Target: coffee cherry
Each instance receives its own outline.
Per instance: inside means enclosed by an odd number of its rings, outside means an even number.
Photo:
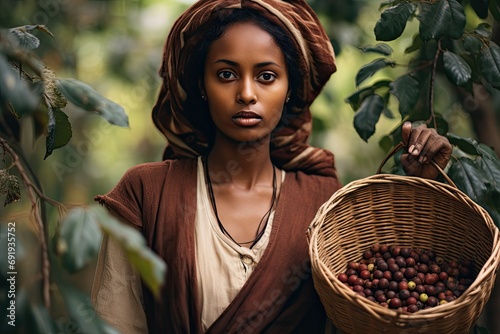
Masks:
[[[400,291],[403,290],[408,290],[408,282],[406,281],[400,281],[398,284],[398,288]]]
[[[433,307],[438,305],[438,300],[437,298],[433,296],[429,296],[426,303],[427,305]]]
[[[429,262],[429,257],[426,253],[422,253],[421,255],[420,253],[420,262],[426,264]]]
[[[407,311],[410,313],[414,313],[418,311],[419,309],[419,307],[415,304],[411,304],[413,305],[409,305],[407,308]]]
[[[379,284],[378,284],[380,289],[387,289],[389,286],[389,280],[386,278],[382,278],[379,280]]]
[[[389,280],[392,280],[392,272],[388,270],[386,271],[384,271],[383,276],[383,278],[385,278]]]
[[[415,289],[415,291],[419,293],[420,294],[425,293],[425,286],[423,285],[417,285]]]
[[[361,271],[359,276],[363,279],[367,279],[370,278],[371,274],[372,273],[368,270],[366,269]]]
[[[373,254],[374,253],[370,250],[368,250],[363,253],[363,258],[367,260],[371,258],[372,258]]]
[[[426,274],[424,282],[425,284],[432,285],[436,283],[436,279],[435,278],[432,274],[428,273],[429,274]]]
[[[406,261],[404,257],[402,256],[397,256],[395,260],[397,265],[398,265],[399,268],[403,268],[406,267]]]
[[[351,268],[347,270],[346,273],[348,276],[357,275],[357,271],[353,269],[352,270]]]
[[[426,294],[430,296],[434,296],[436,293],[436,287],[432,285],[427,285],[426,284],[425,289]]]
[[[402,304],[400,299],[396,297],[392,298],[391,299],[389,305],[389,307],[393,309],[397,309],[397,308],[401,307]]]
[[[388,290],[385,294],[386,297],[388,301],[392,298],[394,298],[396,296],[396,292],[392,290]]]
[[[358,277],[357,275],[352,275],[348,277],[348,282],[350,285],[354,285],[354,284]]]
[[[399,298],[402,300],[407,300],[410,296],[410,291],[406,289],[404,289],[399,291]]]
[[[352,261],[348,263],[348,268],[353,269],[357,271],[359,268],[359,263],[354,261]]]
[[[407,257],[405,261],[406,263],[406,267],[411,267],[415,266],[416,263],[414,258],[410,257]]]
[[[411,305],[415,305],[417,302],[417,298],[416,298],[412,296],[411,296],[406,299],[406,303],[408,306]]]
[[[392,254],[395,258],[396,257],[400,255],[400,252],[401,248],[396,246],[392,248]]]
[[[427,264],[423,263],[422,262],[419,266],[419,267],[418,271],[424,274],[428,273],[429,268],[428,268]]]
[[[348,282],[348,278],[347,274],[343,273],[341,273],[338,275],[338,279],[343,283],[347,283]]]
[[[416,283],[413,281],[409,281],[408,284],[408,289],[410,290],[414,290],[416,286]]]
[[[369,270],[370,272],[374,272],[373,271],[375,267],[376,266],[372,263],[370,263],[369,265],[368,263],[367,270]]]
[[[383,272],[387,270],[388,270],[388,266],[387,262],[383,261],[385,260],[382,260],[378,261],[376,265],[378,270],[379,270]]]
[[[376,253],[380,251],[380,244],[376,243],[378,244],[373,244],[370,248],[370,250],[374,253]]]
[[[376,269],[373,273],[373,278],[375,279],[379,279],[383,277],[383,273],[382,271],[377,269],[377,271]]]
[[[419,298],[422,303],[426,303],[429,297],[428,296],[426,293],[421,293]]]
[[[390,281],[389,284],[388,289],[392,291],[397,291],[398,289],[398,282],[394,281]]]
[[[376,297],[375,297],[377,301],[377,302],[382,303],[387,301],[387,299],[385,295],[386,294],[381,294],[383,295],[380,295]]]
[[[397,282],[401,282],[404,276],[403,272],[399,271],[395,271],[397,272],[394,272],[392,276],[393,276],[393,280]]]
[[[353,287],[353,291],[358,292],[363,291],[364,289],[364,287],[360,285],[354,285]]]
[[[415,269],[411,267],[408,268],[407,267],[404,274],[405,278],[406,278],[410,280],[411,279],[417,275],[417,273]]]

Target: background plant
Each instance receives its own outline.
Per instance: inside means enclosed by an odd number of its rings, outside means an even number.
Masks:
[[[500,162],[494,150],[499,150],[500,141],[494,142],[495,148],[474,139],[463,137],[449,132],[449,119],[450,111],[443,108],[436,107],[435,96],[438,92],[446,94],[451,100],[456,95],[473,100],[474,96],[483,89],[489,92],[500,89],[500,48],[492,39],[491,25],[485,21],[473,26],[468,22],[464,6],[467,2],[461,3],[456,0],[418,1],[386,1],[380,6],[381,14],[374,27],[374,32],[377,40],[387,42],[400,38],[409,20],[417,20],[418,24],[411,44],[405,49],[405,53],[414,55],[406,65],[392,58],[393,50],[389,44],[381,43],[359,48],[363,52],[378,54],[377,58],[360,68],[355,79],[358,90],[345,99],[355,111],[354,118],[354,127],[361,138],[366,141],[374,134],[376,125],[381,117],[395,118],[395,113],[390,106],[390,100],[395,97],[399,101],[397,111],[401,120],[397,127],[380,140],[379,144],[386,152],[394,145],[401,141],[400,124],[405,121],[422,121],[447,137],[454,146],[453,157],[447,174],[460,189],[489,212],[498,227],[500,224]],[[474,1],[469,4],[479,18],[486,18],[491,14],[496,21],[500,18],[500,11],[496,1]],[[366,84],[368,79],[383,68],[407,68],[393,80],[382,79]],[[401,172],[401,167],[396,165],[394,172]],[[482,128],[479,132],[489,130]],[[443,82],[446,77],[447,83]]]
[[[72,332],[111,333],[116,331],[96,316],[88,295],[73,285],[68,276],[84,270],[98,253],[103,233],[117,240],[125,250],[130,261],[139,271],[144,281],[154,293],[158,294],[166,268],[165,263],[147,247],[143,235],[131,227],[125,226],[109,215],[105,209],[97,206],[84,207],[64,205],[46,195],[43,190],[42,183],[26,158],[24,152],[20,147],[20,140],[26,128],[19,125],[22,119],[31,118],[34,139],[45,136],[45,158],[51,155],[53,151],[68,144],[72,136],[72,125],[64,109],[69,102],[81,110],[98,114],[111,124],[128,128],[128,118],[121,106],[102,96],[88,85],[78,80],[57,77],[54,71],[43,64],[33,52],[40,44],[40,40],[30,32],[38,30],[54,37],[44,25],[27,25],[0,31],[0,151],[5,168],[0,169],[0,193],[5,195],[4,206],[11,205],[21,199],[21,184],[24,185],[31,208],[31,224],[24,226],[20,224],[15,225],[16,245],[15,266],[8,262],[6,256],[2,256],[0,262],[2,280],[6,282],[8,272],[17,272],[15,298],[15,328],[6,321],[1,322],[1,332],[26,332],[33,333]],[[51,235],[47,204],[58,210],[59,223],[53,225],[55,231]],[[8,240],[7,224],[0,224],[3,248],[7,248]],[[12,299],[2,298],[1,302],[3,311],[7,309]],[[59,307],[63,305],[64,312],[54,312],[54,299]],[[2,284],[1,295],[7,297],[9,287]],[[2,249],[2,254],[7,254],[7,249]]]

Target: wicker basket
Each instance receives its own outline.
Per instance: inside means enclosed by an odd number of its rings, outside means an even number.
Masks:
[[[351,182],[335,193],[318,211],[308,230],[309,251],[312,263],[312,273],[315,286],[329,318],[342,333],[468,333],[478,318],[490,296],[500,261],[500,240],[499,231],[486,211],[455,187],[449,178],[443,173],[451,185],[416,177],[380,174]],[[474,273],[477,277],[470,287],[458,298],[452,302],[406,315],[386,308],[355,293],[337,279],[338,273],[345,272],[348,261],[360,261],[362,253],[375,243],[427,249],[431,249],[446,259],[472,259],[475,263]]]

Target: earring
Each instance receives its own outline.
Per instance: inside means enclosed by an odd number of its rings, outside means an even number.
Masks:
[[[206,100],[206,96],[203,94],[202,93],[201,98],[204,100]]]
[[[288,103],[290,99],[290,98],[291,97],[287,96],[285,103]]]

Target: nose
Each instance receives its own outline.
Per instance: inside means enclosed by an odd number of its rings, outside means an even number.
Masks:
[[[255,104],[257,100],[255,85],[253,78],[248,77],[241,80],[237,96],[237,101],[238,103],[246,105]]]

